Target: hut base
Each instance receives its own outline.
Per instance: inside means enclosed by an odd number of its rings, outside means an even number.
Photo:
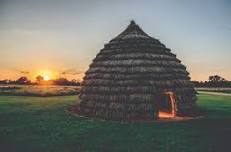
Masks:
[[[204,117],[203,116],[196,114],[195,114],[191,116],[179,116],[177,115],[173,117],[171,114],[162,112],[159,112],[159,117],[156,119],[148,119],[140,118],[128,120],[124,120],[112,119],[109,121],[113,121],[125,123],[128,122],[128,123],[132,122],[136,122],[140,123],[145,122],[170,122],[187,121],[196,119],[200,119]],[[79,105],[76,105],[71,107],[68,110],[71,114],[77,117],[85,118],[94,120],[98,120],[103,121],[108,120],[100,117],[88,116],[87,116],[80,113],[80,109]]]
[[[145,123],[158,122],[162,123],[160,122],[176,122],[187,121],[201,119],[205,117],[201,116],[197,115],[198,116],[183,116],[167,117],[163,117],[156,119],[150,120],[149,118],[148,120],[142,119],[137,119],[126,121],[119,121],[122,123]],[[84,118],[88,119],[101,121],[105,121],[105,119],[96,117],[91,117],[85,116],[80,114],[79,107],[80,106],[73,106],[69,108],[68,111],[72,115],[79,118]],[[109,120],[112,121],[118,122],[117,120]]]

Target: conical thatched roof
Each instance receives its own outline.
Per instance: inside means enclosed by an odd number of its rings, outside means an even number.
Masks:
[[[155,110],[155,103],[158,99],[158,95],[166,91],[172,91],[175,95],[177,107],[177,115],[186,115],[192,112],[196,98],[194,89],[187,72],[186,68],[176,56],[158,40],[149,36],[132,20],[130,24],[123,32],[106,44],[103,49],[101,49],[87,71],[83,81],[80,96],[80,113],[86,116],[125,121],[142,118],[143,116],[151,111]]]

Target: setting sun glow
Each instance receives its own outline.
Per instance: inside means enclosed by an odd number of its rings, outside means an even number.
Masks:
[[[43,78],[45,81],[49,81],[50,79],[51,78],[47,75],[44,75]]]
[[[35,80],[37,76],[41,76],[42,77],[44,81],[48,81],[51,80],[56,79],[57,76],[53,73],[55,72],[51,70],[41,70],[37,72],[34,74]]]

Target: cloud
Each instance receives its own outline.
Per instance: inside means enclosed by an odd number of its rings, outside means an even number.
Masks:
[[[30,72],[28,71],[20,71],[21,74],[30,74]]]
[[[73,69],[66,69],[68,70],[64,70],[64,71],[60,73],[63,75],[75,75],[82,74],[82,71],[81,70]]]

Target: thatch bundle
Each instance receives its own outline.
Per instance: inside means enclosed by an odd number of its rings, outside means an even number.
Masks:
[[[188,73],[185,66],[181,64],[181,61],[177,59],[175,54],[171,53],[171,50],[165,47],[160,41],[149,36],[133,21],[132,21],[125,31],[113,39],[99,52],[85,75],[80,94],[80,114],[91,117],[97,117],[105,119],[114,120],[125,121],[141,119],[153,119],[158,117],[156,103],[158,102],[160,94],[166,91],[174,92],[176,100],[177,112],[176,110],[177,115],[187,115],[192,113],[196,99],[195,92]]]

